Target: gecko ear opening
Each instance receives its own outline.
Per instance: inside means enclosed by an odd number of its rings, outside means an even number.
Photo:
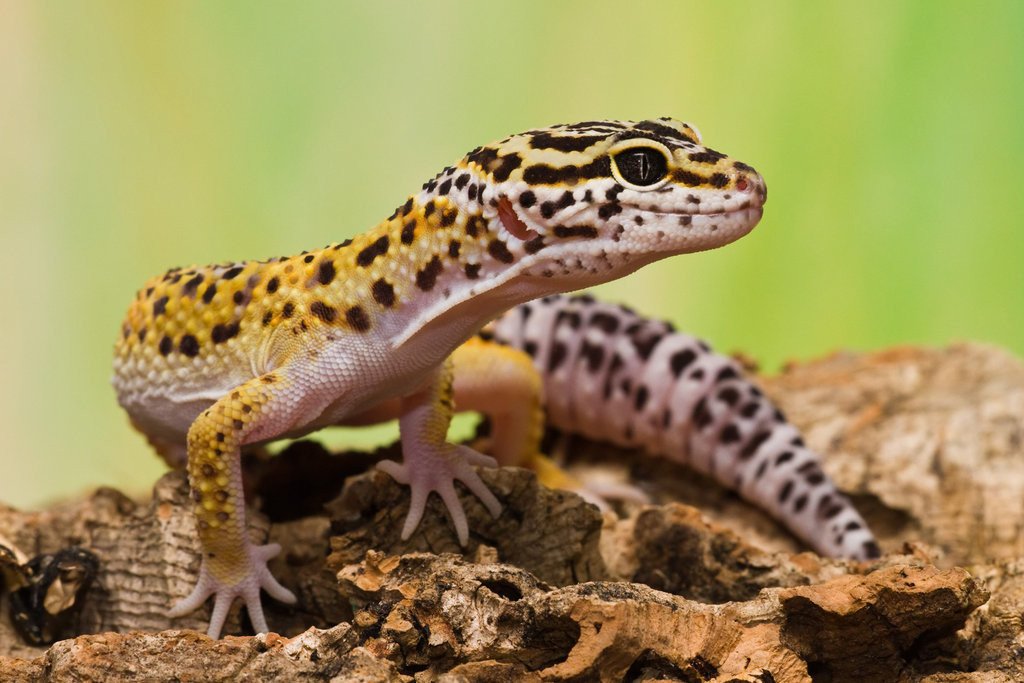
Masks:
[[[537,233],[531,229],[521,220],[507,197],[503,197],[499,200],[497,208],[499,218],[507,231],[515,237],[525,242],[537,237]]]

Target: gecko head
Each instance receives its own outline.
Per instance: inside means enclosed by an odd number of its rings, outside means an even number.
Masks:
[[[696,127],[668,118],[637,122],[605,120],[531,130],[474,150],[457,165],[469,171],[480,211],[514,252],[521,250],[517,263],[524,274],[571,281],[575,287],[614,279],[654,260],[681,253],[700,251],[728,244],[749,232],[760,220],[767,189],[761,176],[750,166],[703,145]]]

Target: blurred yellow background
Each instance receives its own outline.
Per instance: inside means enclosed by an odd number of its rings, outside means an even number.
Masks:
[[[104,484],[143,493],[164,468],[117,408],[109,382],[112,346],[123,312],[143,280],[172,266],[293,253],[356,234],[376,223],[435,172],[477,145],[533,126],[587,119],[671,116],[695,122],[709,145],[754,164],[767,178],[771,193],[764,220],[751,236],[721,251],[664,261],[603,289],[602,293],[709,339],[721,350],[743,350],[771,369],[784,360],[905,343],[945,344],[956,339],[986,340],[1024,354],[1024,191],[1024,2],[628,2],[357,3],[139,2],[0,3],[0,232],[2,236],[0,370],[0,501],[28,507]]]

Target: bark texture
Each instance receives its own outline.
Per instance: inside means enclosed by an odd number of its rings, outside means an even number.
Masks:
[[[108,489],[37,513],[0,508],[0,680],[222,680],[829,681],[1024,681],[1024,536],[1024,365],[999,349],[966,343],[938,350],[909,348],[862,355],[840,354],[788,369],[762,385],[826,458],[826,469],[857,503],[880,537],[886,557],[869,565],[824,559],[800,549],[777,525],[707,479],[662,461],[574,440],[554,439],[551,450],[567,452],[581,478],[631,476],[655,501],[602,514],[573,494],[543,489],[528,472],[512,469],[481,473],[506,509],[494,520],[472,496],[461,496],[473,529],[469,546],[459,548],[441,505],[433,498],[420,531],[405,543],[398,538],[408,503],[407,491],[379,472],[355,473],[386,453],[332,456],[313,443],[296,443],[276,459],[249,461],[250,495],[263,511],[249,514],[254,538],[278,541],[286,548],[271,568],[300,597],[297,607],[265,602],[273,634],[210,640],[191,629],[204,629],[207,610],[171,621],[165,610],[190,591],[199,567],[184,475],[167,473],[143,503]],[[40,623],[57,642],[49,647],[25,642],[25,623]],[[249,623],[236,607],[226,632],[248,633]],[[59,562],[66,557],[96,559],[91,584],[83,579],[90,563]],[[75,546],[86,554],[60,555]]]

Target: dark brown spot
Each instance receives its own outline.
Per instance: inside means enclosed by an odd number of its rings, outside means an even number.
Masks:
[[[506,181],[513,171],[521,166],[523,160],[516,152],[500,157],[499,165],[492,171],[492,176],[496,181],[501,182]]]
[[[448,253],[451,258],[457,258],[459,255],[461,247],[461,242],[457,240],[452,240],[449,244]]]
[[[543,237],[539,235],[538,236],[524,243],[524,249],[527,254],[534,254],[541,250],[545,245]]]
[[[158,345],[158,349],[162,356],[166,356],[170,353],[173,347],[173,342],[169,337],[165,335],[161,340]]]
[[[597,312],[592,315],[589,322],[590,325],[596,327],[605,333],[610,335],[617,331],[619,324],[618,318],[610,314],[603,312]]]
[[[318,270],[318,280],[321,285],[326,285],[332,282],[336,275],[336,269],[333,261],[329,260],[325,260],[320,263]]]
[[[603,346],[599,345],[594,345],[584,340],[580,348],[580,355],[586,362],[588,370],[592,373],[596,373],[603,362],[605,352]]]
[[[387,253],[389,245],[389,239],[386,235],[379,238],[370,245],[361,250],[357,256],[357,265],[364,267],[370,266],[377,257],[382,256]]]
[[[705,398],[701,398],[695,406],[693,413],[694,424],[700,429],[702,429],[710,425],[713,420],[713,416],[707,407],[707,403]]]
[[[672,177],[675,181],[691,187],[699,186],[706,182],[706,178],[698,174],[682,169],[678,169],[672,172]]]
[[[548,372],[550,373],[555,371],[562,363],[566,359],[567,353],[567,347],[563,342],[555,341],[552,346],[548,361]]]
[[[315,316],[328,323],[332,323],[335,319],[337,314],[336,309],[320,301],[315,301],[310,306],[310,312]]]
[[[523,173],[523,180],[530,185],[574,185],[581,180],[610,176],[610,162],[608,156],[601,156],[585,166],[568,165],[559,167],[555,167],[544,164],[536,164],[525,169]]]
[[[211,282],[206,288],[202,297],[203,302],[207,304],[211,302],[214,297],[216,293],[216,282]]]
[[[733,387],[727,387],[718,392],[717,398],[730,406],[734,406],[740,397],[739,391]]]
[[[214,343],[221,343],[236,336],[239,331],[239,324],[236,322],[228,324],[218,324],[211,330],[211,338]]]
[[[631,340],[638,355],[642,360],[647,360],[653,352],[656,347],[663,338],[663,334],[653,334],[647,337],[639,335],[634,335]]]
[[[738,373],[734,367],[730,366],[726,366],[719,371],[716,376],[715,381],[718,382],[722,382],[728,379],[733,379],[739,377]]]
[[[778,502],[781,504],[785,503],[789,497],[793,489],[793,484],[791,481],[787,481],[783,486],[779,494],[778,498]]]
[[[567,226],[559,225],[554,228],[554,233],[556,237],[563,238],[577,237],[584,238],[595,238],[599,235],[596,228],[592,226]]]
[[[756,480],[760,479],[766,471],[768,464],[768,460],[763,460],[758,467],[755,473],[754,478]]]
[[[443,270],[443,265],[439,257],[435,255],[416,275],[416,283],[417,287],[424,291],[431,291],[436,284],[437,278]]]
[[[696,353],[690,349],[684,349],[673,354],[670,359],[670,367],[674,377],[678,378],[686,368],[696,360]]]
[[[764,442],[769,439],[771,435],[771,431],[764,431],[756,433],[739,453],[739,458],[742,460],[746,460],[752,457]]]
[[[167,296],[163,296],[156,300],[153,305],[153,316],[158,317],[164,313],[166,309],[166,305],[169,300]]]
[[[757,413],[759,409],[760,404],[756,402],[749,402],[742,407],[739,412],[741,416],[748,419],[754,417]]]
[[[282,316],[287,319],[293,315],[294,311],[294,305],[290,301],[284,304],[282,311]]]
[[[199,352],[199,345],[197,339],[193,336],[189,334],[185,334],[182,338],[179,344],[179,350],[185,355],[189,357],[195,357]]]
[[[376,302],[381,305],[389,308],[393,306],[395,302],[395,298],[394,287],[384,279],[378,279],[372,286],[372,294]]]
[[[557,313],[554,324],[556,328],[563,324],[567,324],[572,329],[578,329],[581,324],[582,318],[579,312],[568,310],[562,310]]]
[[[441,214],[440,227],[448,227],[454,224],[458,215],[458,211],[453,208],[445,209]]]
[[[710,149],[706,149],[702,152],[694,152],[689,154],[688,158],[692,161],[700,163],[709,163],[713,164],[725,157],[725,155]]]
[[[407,245],[412,243],[414,241],[416,224],[415,220],[409,220],[403,227],[400,238],[402,243]]]
[[[514,262],[514,255],[509,251],[505,242],[498,240],[493,240],[488,245],[488,253],[497,260],[507,264]]]
[[[726,444],[735,443],[741,439],[741,434],[736,424],[730,423],[723,429],[720,435],[721,443]]]
[[[610,398],[613,388],[613,380],[615,375],[618,371],[623,366],[623,362],[621,358],[617,353],[613,353],[609,367],[606,374],[605,382],[602,393],[604,400]]]
[[[643,410],[649,397],[649,391],[646,386],[641,385],[638,389],[635,395],[634,407],[638,411]]]
[[[559,135],[548,132],[543,132],[531,136],[530,145],[533,149],[551,149],[566,152],[581,152],[594,145],[608,138],[604,135]]]
[[[350,308],[346,311],[346,320],[351,327],[357,331],[364,332],[370,330],[370,320],[363,308],[357,305]]]
[[[191,296],[195,294],[199,285],[205,277],[200,273],[188,280],[184,285],[182,289],[182,294],[185,296]]]
[[[466,264],[464,268],[465,273],[468,279],[478,279],[481,268],[481,264]]]
[[[270,309],[264,313],[261,323],[265,327],[269,325],[273,318],[273,313]]]
[[[266,290],[268,294],[273,294],[278,290],[279,286],[279,279],[276,277],[272,277],[268,282],[266,286]]]

